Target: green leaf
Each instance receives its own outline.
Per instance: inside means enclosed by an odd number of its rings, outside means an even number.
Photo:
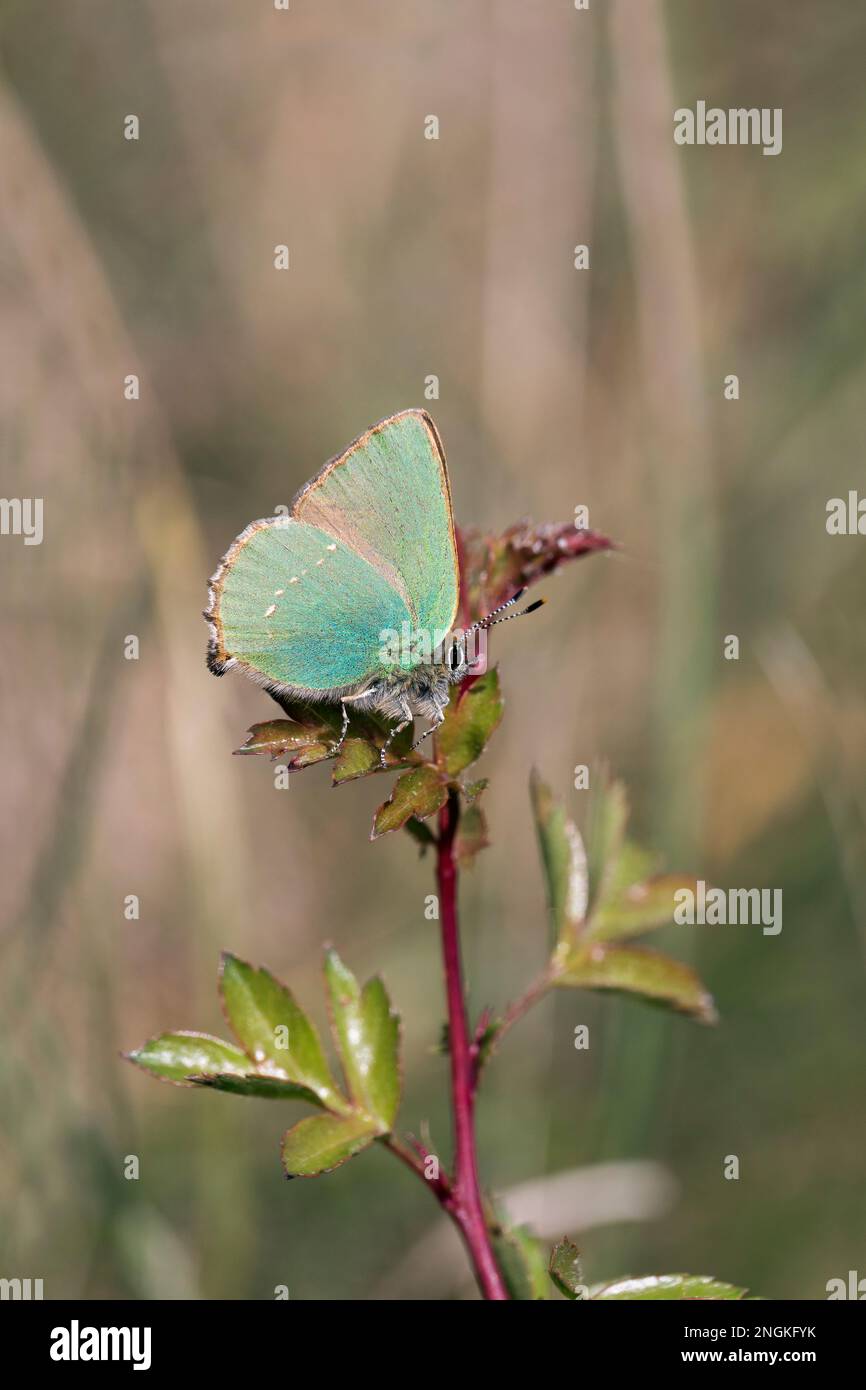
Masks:
[[[379,749],[373,744],[361,738],[347,738],[340,753],[335,761],[333,771],[333,783],[337,785],[369,774],[381,768]]]
[[[477,800],[486,789],[489,784],[489,778],[483,777],[465,785],[463,788],[463,794],[469,804]]]
[[[646,948],[609,946],[598,944],[589,944],[570,953],[561,966],[552,976],[552,983],[559,987],[574,987],[609,990],[640,995],[652,1002],[668,1006],[708,1023],[717,1021],[714,1003],[695,972],[687,965]]]
[[[324,1104],[320,1096],[305,1086],[277,1077],[251,1072],[244,1076],[238,1076],[231,1074],[222,1074],[214,1076],[194,1076],[189,1078],[192,1084],[223,1092],[256,1097],[289,1100],[303,1100],[320,1107]]]
[[[617,861],[616,868],[611,877],[609,889],[612,900],[617,898],[632,886],[658,876],[660,867],[658,855],[637,845],[633,841],[626,839],[623,844]]]
[[[482,753],[490,737],[502,719],[503,705],[496,668],[491,668],[470,685],[455,687],[445,721],[437,733],[437,760],[450,776],[455,776],[473,763]]]
[[[420,855],[423,856],[428,848],[436,843],[435,835],[425,823],[414,818],[410,817],[405,824],[404,828],[416,841],[420,847]]]
[[[551,1251],[548,1271],[550,1278],[554,1284],[567,1299],[574,1301],[585,1297],[578,1247],[567,1238],[562,1238]]]
[[[626,1277],[607,1284],[593,1286],[590,1292],[590,1298],[596,1300],[691,1300],[698,1299],[721,1300],[742,1300],[746,1295],[746,1289],[718,1281],[710,1276],[696,1276],[684,1274],[669,1274],[656,1276]]]
[[[340,735],[342,726],[342,711],[339,705],[319,702],[311,702],[275,693],[271,696],[284,712],[291,723],[299,726],[316,737],[337,739]]]
[[[375,721],[369,715],[366,719],[357,717],[349,725],[357,724],[365,731],[354,737],[348,737],[334,763],[333,784],[338,785],[382,770],[380,752],[390,733],[390,726],[384,721]],[[386,754],[386,765],[388,769],[414,764],[424,764],[422,756],[411,751],[413,729],[410,725],[396,736]]]
[[[396,782],[390,798],[376,812],[370,839],[374,840],[384,834],[401,828],[412,817],[423,821],[436,813],[447,799],[448,790],[440,775],[434,767],[426,764],[401,775]]]
[[[285,697],[273,696],[289,717],[253,725],[243,746],[235,751],[241,755],[266,755],[274,759],[288,755],[287,768],[294,771],[334,757],[342,732],[342,712],[339,705],[308,704]],[[384,718],[370,711],[350,714],[347,738],[335,762],[333,779],[334,785],[381,770],[379,751],[389,735],[391,727]],[[398,766],[404,763],[412,741],[412,730],[410,726],[396,737],[387,756],[388,766]]]
[[[574,939],[582,926],[588,901],[587,861],[582,840],[573,822],[567,817],[563,804],[554,798],[549,788],[534,769],[529,783],[538,839],[546,880],[548,904],[554,942],[562,942]]]
[[[249,731],[246,742],[234,752],[238,755],[266,755],[276,759],[284,755],[290,755],[286,764],[288,769],[294,771],[332,757],[334,744],[329,737],[330,730],[324,725],[319,725],[316,729],[304,728],[290,720],[274,720],[253,725]]]
[[[304,1086],[316,1094],[324,1105],[334,1110],[344,1112],[349,1108],[337,1089],[325,1058],[316,1029],[287,988],[265,969],[256,969],[227,952],[222,955],[220,989],[228,1021],[257,1070]]]
[[[508,1291],[513,1300],[524,1301],[546,1300],[548,1295],[547,1267],[542,1247],[526,1226],[512,1227],[498,1226],[491,1231],[491,1241],[496,1259]]]
[[[249,1058],[240,1048],[207,1034],[180,1030],[175,1032],[165,1033],[149,1040],[139,1048],[126,1054],[127,1059],[159,1078],[181,1084],[193,1084],[192,1078],[230,1074],[243,1077],[250,1071]]]
[[[670,924],[674,917],[676,892],[686,889],[693,893],[697,891],[696,879],[674,875],[664,875],[636,883],[617,894],[609,894],[608,900],[591,919],[588,935],[594,940],[605,941],[623,939]]]
[[[454,843],[454,856],[461,867],[471,867],[477,854],[490,844],[488,836],[486,817],[481,807],[476,803],[465,808],[459,820]]]
[[[354,1114],[349,1116],[317,1115],[306,1118],[288,1130],[283,1137],[281,1155],[284,1168],[288,1177],[311,1176],[331,1171],[370,1145],[377,1132],[368,1117]]]
[[[246,741],[241,748],[236,750],[236,755],[268,755],[275,759],[288,751],[293,751],[311,741],[310,736],[297,725],[287,720],[273,720],[252,725],[248,731]]]
[[[624,785],[620,782],[610,780],[604,773],[598,780],[591,799],[587,840],[587,855],[589,870],[590,909],[593,913],[606,901],[606,897],[615,881],[624,845],[624,835],[628,814],[627,800]]]
[[[399,1058],[399,1018],[392,1012],[388,996],[381,978],[373,977],[361,991],[355,977],[344,965],[335,950],[329,948],[325,957],[325,976],[333,1029],[352,1099],[370,1119],[376,1132],[382,1134],[391,1130],[398,1109],[400,1089]]]

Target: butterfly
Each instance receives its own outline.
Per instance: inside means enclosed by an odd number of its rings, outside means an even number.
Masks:
[[[341,750],[349,724],[349,709],[374,711],[396,722],[379,754],[383,768],[391,740],[417,716],[433,721],[414,749],[444,721],[450,686],[464,679],[474,661],[471,638],[521,597],[522,590],[468,630],[452,632],[460,599],[459,561],[445,455],[437,429],[426,411],[408,408],[375,424],[320,470],[296,495],[288,512],[252,522],[230,546],[210,582],[208,667],[217,676],[235,667],[275,695],[342,705],[342,731],[333,753]],[[543,599],[522,611],[534,611]]]

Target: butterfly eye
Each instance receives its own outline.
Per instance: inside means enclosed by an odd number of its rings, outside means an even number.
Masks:
[[[449,669],[453,672],[457,670],[463,663],[464,657],[462,645],[459,641],[454,641],[449,649],[448,658],[448,663]]]

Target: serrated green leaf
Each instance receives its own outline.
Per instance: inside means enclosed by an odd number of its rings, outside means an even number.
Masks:
[[[288,1100],[303,1100],[320,1107],[325,1106],[321,1097],[305,1086],[277,1077],[250,1072],[245,1076],[222,1074],[214,1076],[193,1076],[189,1078],[192,1084],[218,1091],[255,1097]]]
[[[563,1238],[554,1247],[551,1253],[547,1272],[553,1283],[566,1298],[573,1301],[583,1299],[585,1295],[578,1247],[567,1238]]]
[[[576,826],[567,816],[563,804],[554,798],[549,788],[534,769],[530,781],[530,790],[539,845],[545,876],[553,943],[573,940],[581,929],[586,912],[589,890],[586,852]]]
[[[589,1293],[592,1300],[679,1300],[683,1299],[738,1300],[745,1298],[747,1290],[717,1280],[710,1276],[696,1276],[684,1274],[670,1274],[657,1276],[627,1277],[606,1284],[593,1286]]]
[[[465,808],[460,817],[454,842],[454,855],[460,867],[470,867],[478,853],[490,844],[485,814],[480,806],[476,803]]]
[[[412,817],[422,821],[436,813],[447,800],[448,790],[440,775],[434,767],[426,764],[402,774],[396,782],[389,800],[380,807],[375,814],[371,838],[374,840],[384,834],[401,828]]]
[[[587,935],[594,940],[607,941],[624,939],[668,925],[674,920],[675,894],[684,889],[693,893],[697,891],[696,879],[674,875],[664,875],[632,884],[617,894],[609,893],[607,900],[592,917]]]
[[[385,720],[377,720],[370,716],[356,716],[350,723],[350,728],[357,727],[358,733],[347,738],[334,764],[332,781],[336,785],[381,771],[381,749],[389,738],[390,727]],[[413,730],[411,725],[398,734],[389,745],[386,755],[386,766],[388,770],[403,766],[423,763],[421,756],[411,751]]]
[[[240,755],[265,755],[275,759],[287,755],[286,767],[292,772],[334,757],[342,732],[342,711],[338,705],[308,704],[274,696],[289,717],[253,725],[243,746],[235,751]],[[391,726],[384,718],[370,711],[350,713],[348,736],[335,762],[333,780],[335,785],[381,770],[379,751],[390,734]],[[411,726],[396,736],[387,756],[388,767],[396,767],[404,763],[412,742],[412,731]]]
[[[717,1020],[713,1001],[694,970],[681,962],[645,948],[588,944],[572,951],[552,978],[552,983],[558,987],[574,987],[606,990],[639,995],[650,1001],[688,1014],[700,1021],[710,1023]]]
[[[449,776],[455,776],[478,759],[503,716],[503,705],[496,668],[491,668],[467,688],[455,686],[445,721],[437,733],[437,760]]]
[[[141,1047],[126,1054],[127,1059],[159,1078],[181,1084],[193,1084],[191,1078],[209,1075],[231,1074],[242,1077],[250,1071],[250,1060],[243,1050],[232,1044],[204,1033],[179,1030],[162,1034],[147,1041]]]
[[[609,780],[605,773],[598,777],[591,799],[587,837],[587,858],[589,869],[589,907],[592,914],[604,904],[616,877],[624,845],[624,834],[628,816],[628,807],[625,789],[621,782]]]
[[[370,1119],[377,1133],[387,1133],[392,1128],[399,1102],[400,1085],[399,1062],[399,1019],[393,1012],[383,983],[379,977],[372,978],[361,991],[356,979],[332,948],[325,955],[325,977],[334,1034],[352,1099]]]
[[[220,977],[220,990],[229,1023],[257,1070],[297,1083],[314,1092],[326,1107],[344,1113],[349,1107],[336,1086],[325,1058],[317,1031],[288,989],[264,968],[257,969],[228,953],[223,953]]]
[[[288,754],[287,769],[294,771],[332,757],[334,743],[328,737],[330,731],[323,724],[315,728],[307,728],[288,720],[274,720],[251,726],[245,743],[235,751],[237,755],[265,755],[275,759]]]
[[[354,1114],[349,1116],[317,1115],[306,1118],[288,1130],[283,1137],[281,1155],[284,1168],[288,1177],[312,1176],[332,1171],[353,1156],[369,1146],[376,1136],[376,1128],[367,1117]]]
[[[517,1301],[531,1301],[546,1300],[548,1296],[547,1268],[544,1253],[539,1243],[525,1226],[517,1227],[498,1226],[491,1231],[491,1240],[496,1260],[511,1298]]]
[[[379,749],[373,744],[361,738],[347,738],[334,764],[332,777],[335,785],[361,777],[380,770],[381,766]]]

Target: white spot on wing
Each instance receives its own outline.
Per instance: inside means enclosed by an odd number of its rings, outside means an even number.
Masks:
[[[275,613],[276,609],[276,604],[271,604],[265,612],[264,616],[267,618],[271,616]]]

